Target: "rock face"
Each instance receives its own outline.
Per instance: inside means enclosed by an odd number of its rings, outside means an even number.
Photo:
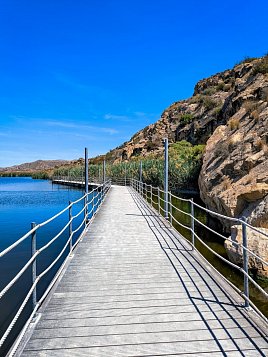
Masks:
[[[231,230],[231,238],[234,243],[233,243],[227,239],[225,242],[225,247],[227,251],[228,256],[230,260],[242,266],[243,264],[243,252],[241,247],[235,243],[241,244],[243,240],[242,239],[242,226],[234,225]],[[268,239],[251,229],[247,228],[248,249],[250,249],[254,253],[259,256],[266,261],[268,261]],[[249,254],[249,269],[254,270],[260,275],[268,278],[268,266],[263,263],[257,259],[253,256]],[[268,229],[261,229],[264,233],[268,234]]]
[[[244,66],[238,66],[235,70],[236,82],[232,91],[226,99],[223,108],[226,124],[218,126],[207,142],[203,163],[199,179],[199,186],[202,199],[210,209],[232,217],[238,217],[245,216],[250,224],[257,227],[268,228],[268,95],[268,75],[254,72],[254,62]],[[249,246],[267,261],[268,257],[268,239],[256,233],[250,232],[249,237]],[[226,247],[232,261],[239,263],[241,259],[241,255],[234,245],[227,242]],[[262,264],[256,262],[256,259],[251,259],[251,268],[255,267],[261,275],[268,275],[267,271]],[[232,230],[231,238],[241,241],[241,230],[235,226]],[[230,230],[231,224],[223,218],[222,222],[226,230]]]

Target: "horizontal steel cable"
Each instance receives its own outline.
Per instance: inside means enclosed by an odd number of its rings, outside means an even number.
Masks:
[[[258,290],[267,297],[268,297],[268,293],[258,284],[254,281],[248,273],[246,273],[242,267],[240,267],[226,259],[216,252],[205,243],[204,242],[196,233],[191,230],[194,234],[197,239],[208,249],[215,255],[226,263],[243,273],[243,275],[247,276],[247,277]]]
[[[7,254],[8,252],[12,250],[18,245],[22,242],[32,234],[35,232],[38,227],[38,225],[36,226],[32,229],[29,231],[23,236],[8,247],[1,252],[0,253],[0,258]]]
[[[250,254],[263,263],[263,264],[268,265],[268,262],[263,259],[252,251],[244,246],[243,244],[235,241],[230,238],[226,237],[222,235],[216,231],[212,229],[208,226],[204,224],[196,218],[195,217],[191,215],[192,218],[201,225],[205,228],[212,232],[213,233],[217,235],[225,240],[229,241],[236,246],[239,246],[244,249]],[[244,222],[243,220],[242,222]]]
[[[186,226],[181,223],[172,215],[171,214],[172,219],[178,224],[184,228],[185,228],[191,231],[198,240],[210,251],[220,259],[231,266],[243,273],[260,292],[267,297],[268,297],[268,293],[258,284],[257,284],[251,276],[245,272],[243,268],[240,267],[226,259],[216,252],[210,247],[190,228]],[[217,232],[211,229],[190,214],[188,214],[188,215],[192,217],[200,224],[206,228],[210,230],[226,240],[228,240],[235,244],[240,246],[245,249],[245,250],[256,258],[263,262],[263,263],[268,265],[267,262],[250,250],[242,245],[242,244],[237,243],[223,236]],[[220,216],[224,218],[229,218],[233,221],[239,221],[244,224],[244,221],[238,219],[234,219],[223,215],[218,214],[214,212],[203,208],[205,210],[212,213]],[[252,225],[247,224],[247,226],[254,229],[255,227],[250,226]],[[259,229],[255,229],[258,232],[262,234],[264,232],[257,230]],[[160,205],[159,207],[163,212],[164,210]],[[198,205],[193,202],[198,207],[202,208],[202,207]],[[179,210],[183,213],[187,213],[186,212]],[[178,197],[173,195],[173,197],[179,198]],[[171,206],[175,208],[177,207],[174,207],[172,203]],[[230,283],[228,279],[226,280]],[[250,299],[245,299],[250,301]]]
[[[229,217],[218,213],[210,210],[206,208],[205,208],[198,204],[193,201],[192,201],[195,206],[213,215],[226,219],[232,221],[237,222],[241,221],[237,218]]]
[[[81,216],[79,215],[85,211],[85,207],[83,207],[76,215],[72,216],[73,220],[77,218],[79,216]]]
[[[68,210],[71,206],[71,204],[69,205],[61,211],[49,219],[37,225],[38,228],[42,227],[46,225],[55,219]]]
[[[239,222],[243,223],[249,228],[255,231],[265,237],[265,239],[268,238],[268,234],[249,224],[247,222],[240,219],[239,218]]]
[[[191,217],[191,214],[182,210],[175,206],[171,203],[169,202],[170,205],[176,210],[186,215]]]
[[[33,262],[40,253],[41,252],[37,251],[36,252],[27,262],[23,267],[9,283],[5,286],[0,293],[0,300],[4,295],[16,282],[20,277],[27,269]]]
[[[173,194],[169,191],[170,195],[175,198],[179,200],[187,202],[191,202],[191,199],[187,199],[179,197]]]
[[[61,251],[52,263],[41,273],[39,275],[37,278],[39,278],[39,280],[53,267],[62,255],[64,252],[66,248],[69,244],[71,239],[72,239],[74,232],[70,235],[70,236],[66,242],[66,243]]]
[[[244,272],[244,270],[240,267],[226,259],[216,252],[203,241],[191,228],[191,231],[194,235],[202,244],[203,245],[215,255],[226,263],[230,265],[238,270],[242,272]]]
[[[73,220],[72,218],[71,220],[69,220],[67,224],[63,227],[59,233],[55,236],[45,245],[38,250],[40,253],[49,247],[54,241],[58,239],[61,235],[70,225]]]
[[[73,231],[73,234],[80,230],[80,229],[83,225],[87,219],[86,215],[83,220],[79,226],[78,228]]]
[[[14,326],[22,312],[27,303],[31,296],[39,280],[38,277],[28,292],[19,309],[12,320],[2,337],[0,341],[0,347],[2,346],[10,332]]]
[[[211,228],[203,223],[195,217],[191,215],[192,218],[202,226],[207,229],[213,233],[217,235],[221,238],[225,240],[227,240],[233,243],[237,246],[242,246],[242,244],[234,241],[233,240],[229,238],[224,236]]]
[[[180,222],[173,216],[171,214],[172,219],[178,224],[184,228],[190,231],[192,231],[192,229],[190,227],[186,226]]]

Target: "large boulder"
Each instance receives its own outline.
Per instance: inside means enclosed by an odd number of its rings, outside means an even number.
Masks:
[[[227,251],[228,256],[230,260],[240,266],[244,265],[243,264],[243,251],[241,245],[243,241],[242,234],[242,226],[234,225],[231,229],[231,235],[230,240],[226,240],[224,244]],[[251,229],[252,228],[247,228],[247,237],[248,243],[247,248],[267,262],[268,260],[268,238]],[[268,266],[255,257],[249,253],[248,255],[249,259],[249,270],[255,270],[260,275],[268,278]],[[268,234],[268,229],[259,229],[264,233]]]

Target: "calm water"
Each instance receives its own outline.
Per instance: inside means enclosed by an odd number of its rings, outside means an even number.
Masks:
[[[30,230],[31,222],[40,223],[54,215],[68,205],[69,201],[75,201],[83,195],[83,191],[76,189],[72,189],[65,186],[57,185],[53,185],[50,181],[44,180],[34,180],[30,178],[0,178],[0,252]],[[31,269],[29,268],[20,279],[0,301],[0,336],[11,320],[22,298],[26,296],[31,284]],[[30,257],[31,246],[30,243],[31,239],[30,237],[12,251],[2,258],[0,260],[1,273],[0,278],[0,290],[12,279]],[[61,230],[68,220],[68,211],[51,223],[37,231],[37,249],[42,246]],[[38,257],[37,264],[37,274],[42,271],[53,261],[66,242],[68,235],[68,228],[61,238],[54,243]],[[48,285],[56,271],[66,255],[64,255],[59,262],[41,281],[36,293],[40,297]],[[10,342],[15,336],[23,324],[30,312],[32,307],[30,302],[26,307],[21,319],[17,323],[16,327],[7,342],[5,347],[7,348]],[[76,214],[82,207],[82,201],[73,207],[73,214]],[[73,229],[79,226],[83,218],[82,216],[75,221]],[[2,349],[0,355],[4,354]],[[73,238],[77,239],[78,235]]]

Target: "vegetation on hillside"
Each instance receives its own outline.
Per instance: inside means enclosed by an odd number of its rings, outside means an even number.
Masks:
[[[49,173],[46,171],[33,172],[29,171],[19,171],[17,172],[0,172],[0,177],[31,177],[34,179],[49,179],[50,177]]]
[[[194,188],[196,185],[202,162],[202,154],[204,149],[204,145],[193,145],[184,140],[182,141],[171,144],[169,148],[169,178],[171,185],[171,189],[174,190],[181,188]],[[164,163],[163,158],[152,155],[149,157],[144,158],[140,157],[136,157],[129,161],[122,162],[113,164],[109,163],[106,164],[106,176],[111,178],[114,181],[125,177],[139,179],[139,173],[140,163],[142,160],[142,165],[143,181],[151,185],[163,187],[164,173]],[[65,166],[54,171],[55,176],[67,176],[71,178],[75,178],[83,176],[84,167],[81,165],[76,166]],[[102,179],[102,163],[98,164],[89,164],[89,178]]]

